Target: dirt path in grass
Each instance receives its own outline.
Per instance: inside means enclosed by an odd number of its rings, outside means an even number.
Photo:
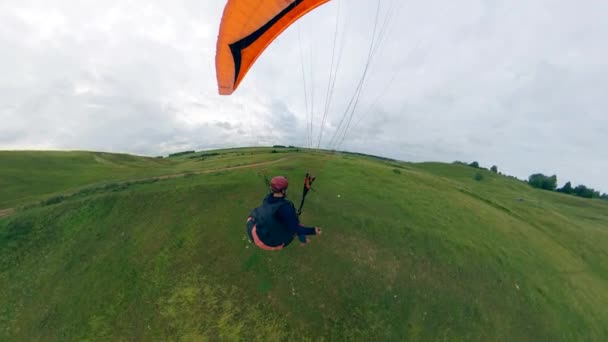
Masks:
[[[0,209],[0,217],[3,217],[11,215],[14,211],[14,209],[10,208],[6,209]]]

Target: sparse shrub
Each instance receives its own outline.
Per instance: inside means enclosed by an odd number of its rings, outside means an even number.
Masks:
[[[393,169],[393,172],[396,174],[401,174],[401,171],[398,169]]]
[[[65,197],[62,195],[58,195],[42,201],[42,205],[47,206],[45,205],[50,205],[57,204],[65,200]]]
[[[109,183],[111,184],[106,184],[104,187],[105,190],[112,190],[117,188],[121,185],[118,183]]]
[[[278,151],[274,149],[270,152],[273,153],[278,153]]]
[[[126,190],[130,185],[130,183],[119,183],[121,184],[117,184],[117,186],[112,188],[112,191],[115,192]]]
[[[474,180],[479,181],[483,180],[483,175],[481,173],[477,172],[474,176]]]
[[[96,192],[101,188],[97,187],[90,187],[79,190],[76,194],[75,192],[74,196],[85,196]]]
[[[17,242],[22,240],[26,238],[29,233],[34,230],[34,222],[31,218],[27,217],[18,217],[8,222],[6,229],[0,230],[0,243],[6,247],[15,249],[19,248]]]

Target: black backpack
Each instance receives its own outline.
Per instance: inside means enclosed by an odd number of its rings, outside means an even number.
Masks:
[[[287,244],[293,240],[293,234],[289,232],[287,228],[276,216],[277,211],[282,207],[289,204],[295,212],[295,206],[291,201],[285,200],[270,204],[265,202],[260,206],[252,210],[250,216],[254,218],[258,237],[268,246],[275,247],[283,244]]]

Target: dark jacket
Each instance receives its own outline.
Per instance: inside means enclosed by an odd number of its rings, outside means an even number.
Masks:
[[[286,247],[293,239],[297,235],[301,242],[306,242],[306,235],[315,235],[315,231],[314,227],[307,227],[300,225],[294,204],[283,197],[275,197],[271,193],[265,197],[261,206],[253,210],[251,215],[255,220],[257,227],[258,236],[265,244],[272,247],[284,244]]]

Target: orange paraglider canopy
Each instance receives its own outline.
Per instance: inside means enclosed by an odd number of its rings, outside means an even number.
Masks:
[[[229,0],[226,5],[220,27],[217,45],[216,60],[216,69],[219,91],[220,95],[229,95],[234,92],[248,71],[265,49],[287,28],[302,16],[330,0]]]

